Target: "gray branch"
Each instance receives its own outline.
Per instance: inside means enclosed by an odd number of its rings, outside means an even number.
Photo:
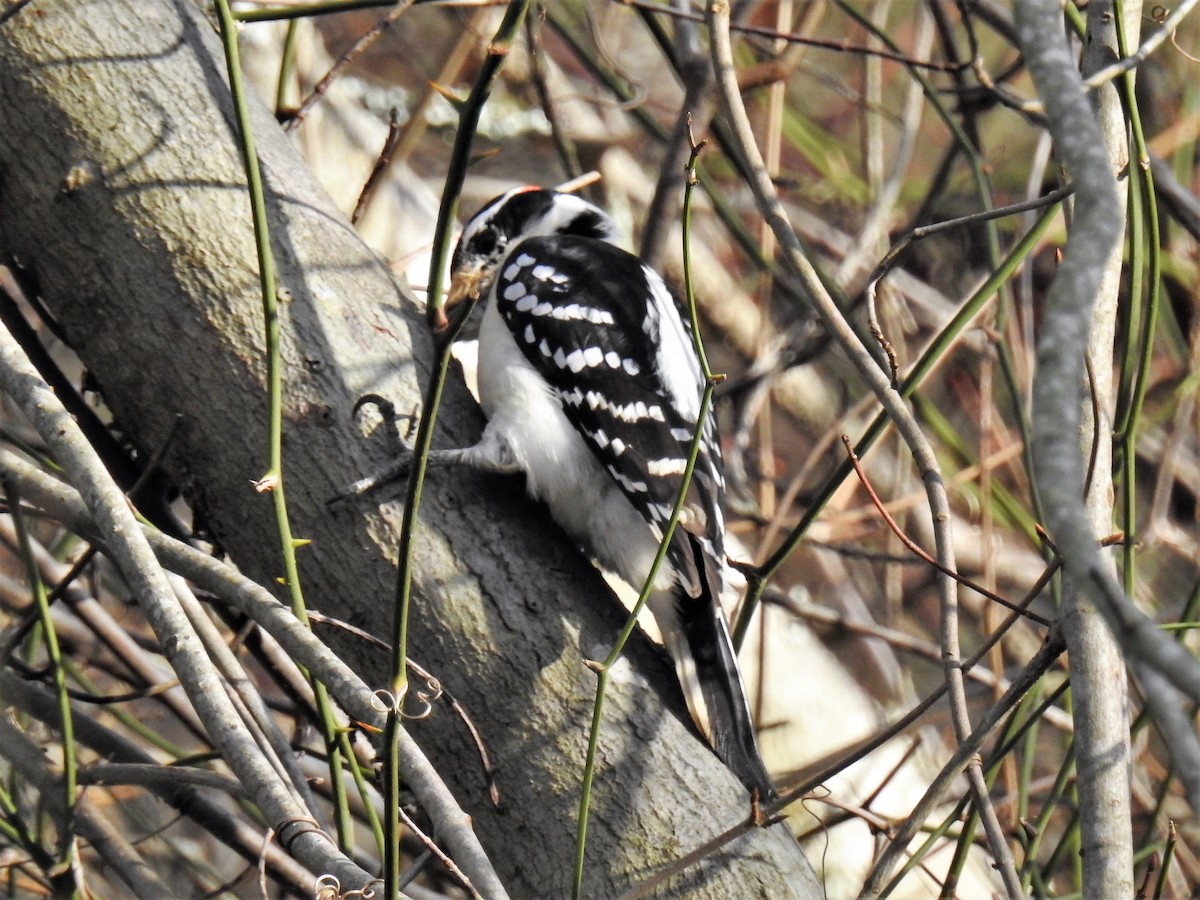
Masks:
[[[1063,624],[1070,648],[1071,682],[1077,697],[1076,720],[1084,865],[1084,895],[1119,898],[1133,893],[1127,703],[1122,653],[1142,680],[1150,709],[1160,715],[1175,711],[1175,687],[1200,702],[1200,666],[1184,647],[1166,635],[1126,597],[1098,543],[1095,529],[1109,521],[1110,424],[1084,421],[1085,354],[1091,339],[1095,394],[1102,420],[1109,408],[1112,335],[1121,259],[1119,244],[1125,221],[1114,175],[1126,146],[1125,126],[1114,91],[1097,98],[1108,133],[1103,132],[1064,34],[1061,6],[1053,0],[1027,0],[1016,7],[1018,41],[1044,108],[1057,153],[1076,189],[1073,220],[1061,265],[1046,295],[1038,349],[1032,413],[1034,477],[1046,511],[1047,524],[1063,560],[1069,594]],[[1090,8],[1085,67],[1098,69],[1104,54],[1116,56],[1113,4],[1099,3]],[[1181,732],[1176,714],[1159,723],[1181,746],[1170,748],[1173,756],[1197,757],[1195,730]],[[1093,425],[1097,425],[1096,484],[1085,486],[1085,471]],[[1100,632],[1097,611],[1115,640]]]
[[[358,675],[312,633],[270,592],[224,563],[147,525],[143,531],[162,566],[244,613],[277,641],[292,659],[325,684],[334,698],[350,717],[380,732],[385,726],[385,714],[370,688]],[[436,830],[458,864],[476,886],[493,887],[487,894],[496,895],[495,873],[470,825],[470,820],[408,731],[401,729],[399,753],[406,784],[423,803]],[[24,498],[104,549],[105,539],[92,522],[77,492],[12,453],[0,449],[0,477],[19,483]]]
[[[1060,5],[1054,0],[1030,0],[1017,6],[1020,39],[1028,66],[1047,107],[1049,126],[1076,187],[1075,220],[1059,268],[1048,292],[1038,348],[1033,414],[1035,478],[1045,503],[1049,530],[1064,560],[1066,570],[1097,607],[1116,636],[1126,656],[1156,667],[1175,688],[1200,704],[1200,665],[1186,649],[1169,637],[1126,596],[1102,558],[1083,503],[1085,470],[1079,447],[1080,403],[1084,372],[1083,346],[1091,323],[1092,306],[1107,256],[1121,234],[1121,220],[1112,213],[1117,204],[1115,179],[1088,100],[1083,93],[1079,73],[1059,25]]]
[[[283,852],[276,842],[265,842],[262,830],[236,815],[203,791],[198,791],[184,779],[148,783],[147,788],[175,809],[186,814],[216,838],[226,843],[250,863],[259,863],[264,854],[268,865],[291,890],[303,893],[311,889],[314,877],[306,868]],[[152,766],[159,765],[158,761],[130,739],[107,728],[94,718],[81,715],[75,717],[76,739],[107,760]],[[0,670],[0,695],[8,705],[55,728],[61,728],[57,698],[43,686],[27,682],[4,670]],[[0,745],[7,751],[10,745],[6,742]]]
[[[84,798],[74,809],[74,826],[79,836],[88,841],[92,847],[130,889],[136,898],[150,900],[170,896],[170,890],[160,879],[152,867],[103,814]],[[61,787],[62,771],[52,771],[42,750],[4,716],[0,720],[0,745],[3,749],[3,756],[21,776],[39,790],[42,800],[55,818],[60,828],[64,828],[67,816]]]

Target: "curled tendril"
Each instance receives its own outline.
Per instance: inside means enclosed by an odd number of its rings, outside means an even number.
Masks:
[[[425,681],[425,688],[400,697],[385,689],[378,689],[373,692],[372,705],[381,712],[398,715],[403,719],[414,721],[422,720],[431,715],[434,703],[443,696],[444,690],[439,680],[429,675]],[[419,712],[412,712],[404,709],[404,704],[409,696],[415,696]]]
[[[395,694],[385,689],[377,689],[372,694],[372,707],[383,713],[398,712],[399,702]]]
[[[300,835],[308,833],[317,834],[325,838],[329,843],[334,843],[327,833],[321,828],[320,824],[316,819],[309,816],[296,816],[284,820],[270,830],[286,852],[291,853],[291,845]],[[284,832],[294,828],[296,829],[285,836]]]
[[[1170,38],[1171,43],[1174,48],[1189,61],[1196,62],[1200,62],[1200,58],[1183,49],[1179,44],[1177,40],[1177,32],[1173,31]]]
[[[420,713],[401,713],[405,718],[413,720],[422,720],[428,717],[432,712],[432,704],[442,697],[444,692],[439,680],[435,677],[430,676],[426,679],[425,690],[416,692],[416,697],[420,701],[421,709]]]
[[[317,877],[314,884],[313,900],[351,900],[355,898],[362,900],[372,900],[379,895],[376,886],[382,884],[382,879],[374,879],[361,888],[342,891],[339,879],[334,874],[326,873]]]
[[[1145,16],[1161,27],[1173,12],[1170,6],[1163,4],[1155,4]],[[1190,61],[1195,62],[1200,62],[1200,58],[1183,49],[1179,44],[1177,38],[1177,31],[1173,30],[1169,38],[1172,45],[1180,54]]]
[[[315,880],[313,892],[313,900],[339,900],[342,896],[340,882],[336,876],[330,873],[320,874]]]
[[[350,898],[361,898],[361,900],[371,900],[379,895],[374,885],[382,884],[382,879],[376,879],[360,889],[351,890],[341,894],[338,900],[350,900]]]

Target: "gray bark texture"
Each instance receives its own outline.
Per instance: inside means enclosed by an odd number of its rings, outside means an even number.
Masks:
[[[253,579],[270,586],[283,571],[270,500],[251,487],[267,465],[267,408],[262,317],[249,206],[220,45],[210,23],[186,0],[38,0],[0,24],[0,248],[24,265],[97,382],[123,431],[146,453],[164,444],[177,416],[182,424],[165,463],[234,561]],[[409,650],[466,706],[488,744],[502,801],[492,807],[475,751],[463,726],[445,706],[408,726],[456,792],[512,896],[561,896],[569,892],[580,779],[595,682],[582,660],[604,657],[624,617],[595,572],[524,496],[519,481],[434,471],[426,487],[416,548],[416,598]],[[329,510],[325,501],[348,482],[386,463],[385,440],[361,433],[349,416],[356,397],[373,391],[392,399],[401,411],[415,410],[432,357],[431,342],[415,305],[317,187],[269,113],[257,106],[252,114],[267,186],[273,248],[287,297],[280,310],[285,371],[284,460],[294,534],[313,542],[299,551],[308,605],[386,638],[391,629],[399,503],[363,501]],[[748,795],[687,726],[680,694],[666,660],[644,640],[635,640],[611,678],[591,822],[585,896],[612,896],[746,816]],[[748,834],[670,884],[672,896],[818,896],[814,875],[784,826]],[[462,447],[477,438],[482,419],[457,381],[449,388],[437,443]],[[328,637],[371,684],[385,685],[389,662],[382,653],[334,633]]]

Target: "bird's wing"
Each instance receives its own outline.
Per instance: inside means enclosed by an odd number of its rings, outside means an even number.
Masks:
[[[677,498],[699,415],[703,379],[689,333],[663,280],[634,256],[605,242],[562,235],[529,238],[511,250],[498,272],[494,296],[497,309],[527,359],[558,394],[568,418],[593,453],[659,538]],[[706,421],[682,524],[718,560],[723,553],[723,473],[714,420],[710,414]],[[694,581],[694,556],[679,545],[673,562]]]

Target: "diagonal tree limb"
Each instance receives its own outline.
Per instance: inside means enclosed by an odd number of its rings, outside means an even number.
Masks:
[[[187,0],[93,0],[85,18],[66,0],[39,0],[0,28],[0,200],[0,244],[21,258],[132,442],[153,449],[182,415],[179,437],[163,461],[240,569],[261,585],[273,585],[280,572],[279,542],[269,504],[248,485],[262,471],[264,434],[262,314],[243,173],[231,135],[229,89],[211,23]],[[516,895],[562,893],[575,847],[571,828],[588,717],[577,699],[593,678],[581,662],[609,643],[625,618],[594,571],[515,484],[493,478],[439,477],[427,488],[417,540],[417,602],[410,637],[433,672],[471,711],[489,747],[504,808],[493,807],[472,744],[457,725],[434,716],[409,728],[454,792],[506,888]],[[410,409],[432,358],[432,343],[417,307],[378,257],[363,246],[265,109],[253,103],[253,125],[265,174],[272,240],[287,301],[279,308],[285,368],[284,465],[296,534],[310,540],[298,559],[307,594],[320,610],[378,633],[395,579],[397,504],[346,506],[330,512],[324,501],[357,474],[381,467],[382,449],[347,424],[356,398],[377,392]],[[746,793],[689,729],[677,684],[661,655],[639,637],[611,693],[586,892],[607,897],[739,817]],[[784,826],[748,834],[732,851],[673,882],[673,889],[717,897],[752,888],[771,896],[819,894],[811,869]],[[439,422],[439,439],[463,447],[478,437],[480,415],[457,380]],[[341,635],[330,635],[369,685],[388,678],[380,657]],[[78,162],[91,177],[63,182]]]
[[[180,812],[192,817],[201,827],[233,849],[250,863],[261,862],[263,851],[263,832],[202,791],[198,791],[183,779],[148,784],[154,794]],[[107,760],[151,766],[160,762],[129,738],[109,729],[93,718],[81,715],[78,720],[77,739]],[[5,704],[53,727],[58,727],[59,713],[53,695],[43,686],[28,682],[7,671],[0,670],[0,694]],[[312,887],[313,876],[304,866],[286,854],[275,841],[266,846],[266,862],[282,882],[301,894]]]
[[[385,716],[370,687],[344,662],[303,625],[271,593],[230,566],[155,529],[144,526],[145,536],[163,567],[183,577],[242,612],[275,638],[293,659],[321,681],[352,719],[378,732],[384,728]],[[424,805],[436,831],[473,884],[487,886],[496,876],[471,827],[469,819],[424,753],[408,733],[402,731],[400,754],[406,783]],[[76,491],[7,450],[0,450],[0,477],[12,479],[21,486],[23,496],[81,535],[88,535],[98,546],[105,546],[104,536],[99,533]]]

